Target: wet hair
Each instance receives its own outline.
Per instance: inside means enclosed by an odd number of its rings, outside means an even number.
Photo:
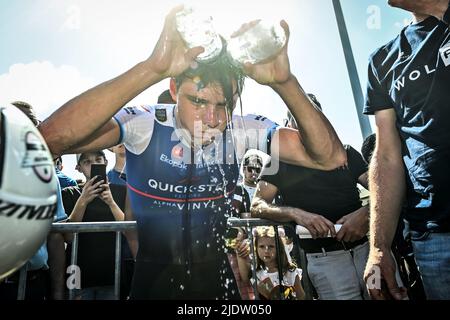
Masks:
[[[170,90],[166,90],[160,94],[157,101],[158,104],[176,104],[176,101],[174,101],[170,93]]]
[[[363,143],[361,148],[361,152],[364,158],[367,163],[370,163],[373,153],[376,143],[376,134],[374,133],[366,138]]]
[[[37,117],[33,108],[29,103],[21,101],[16,101],[14,102],[10,103],[22,111],[33,123],[36,127],[40,124],[40,122],[37,118]]]
[[[222,88],[226,104],[227,102],[227,107],[231,114],[233,110],[233,96],[237,93],[240,99],[244,84],[245,76],[241,69],[234,65],[225,49],[216,59],[210,62],[197,62],[195,68],[191,67],[182,74],[174,79],[178,89],[186,78],[194,81],[197,85],[199,91],[209,85],[217,84]],[[237,86],[237,92],[233,92],[233,82],[235,82]]]
[[[257,257],[257,270],[262,270],[266,268],[265,264],[258,254],[258,243],[260,238],[264,237],[275,238],[275,230],[273,226],[261,226],[253,229],[254,243],[255,249],[255,253]],[[281,254],[282,270],[283,274],[289,270],[291,271],[298,267],[296,265],[294,262],[289,262],[286,252],[284,245],[285,246],[283,239],[285,240],[284,229],[282,233],[279,228],[279,246]],[[278,258],[276,255],[276,262],[278,265]]]

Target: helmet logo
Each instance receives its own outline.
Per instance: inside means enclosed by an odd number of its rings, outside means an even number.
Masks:
[[[51,180],[53,175],[53,163],[49,156],[49,152],[47,148],[40,138],[33,132],[27,132],[25,137],[26,151],[25,157],[23,162],[22,167],[28,168],[32,167],[35,173],[41,181],[48,184]]]

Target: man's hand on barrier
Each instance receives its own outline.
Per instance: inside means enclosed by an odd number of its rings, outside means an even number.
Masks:
[[[344,216],[336,222],[343,225],[336,236],[336,240],[340,241],[351,242],[359,240],[364,237],[367,233],[369,229],[369,207],[365,206],[349,214]]]
[[[407,298],[407,291],[405,287],[399,287],[397,283],[395,275],[396,273],[396,264],[391,252],[389,249],[383,250],[376,248],[371,248],[365,271],[364,278],[369,293],[372,299],[379,300],[403,300]]]
[[[331,221],[320,215],[308,212],[300,209],[296,209],[295,214],[295,223],[299,225],[303,226],[308,229],[313,239],[320,238],[328,237],[330,233],[332,238],[336,236],[335,226]]]

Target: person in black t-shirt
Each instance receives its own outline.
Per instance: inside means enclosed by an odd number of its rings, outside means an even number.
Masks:
[[[91,177],[91,164],[106,164],[107,160],[103,151],[84,153],[77,156],[78,163],[76,168],[85,176],[87,183],[74,187],[63,188],[62,195],[64,206],[69,215],[69,222],[79,222],[124,221],[124,216],[123,210],[125,202],[126,189],[122,186],[110,184],[105,181],[96,181],[96,177]],[[115,232],[106,233],[83,233],[79,234],[78,257],[77,264],[80,268],[81,274],[81,290],[77,292],[76,299],[89,300],[110,300],[114,299],[115,238]]]
[[[450,109],[450,30],[449,25],[450,17],[449,0],[390,0],[389,5],[413,12],[413,23],[403,29],[397,37],[374,52],[370,58],[366,104],[364,112],[369,115],[375,115],[377,130],[377,143],[371,163],[370,177],[371,189],[371,235],[373,239],[366,271],[367,284],[373,297],[379,299],[390,297],[401,299],[406,298],[406,289],[395,283],[394,278],[395,264],[389,252],[405,199],[406,203],[405,218],[412,242],[415,258],[421,274],[427,299],[450,299]],[[381,286],[372,285],[375,273],[377,278],[385,281],[387,290],[382,290]]]
[[[320,299],[346,299],[367,299],[368,295],[363,280],[363,274],[367,259],[369,248],[367,236],[369,217],[368,208],[362,206],[359,195],[358,183],[367,188],[367,164],[359,153],[350,146],[345,146],[347,154],[347,166],[330,171],[324,171],[291,165],[280,161],[278,174],[268,175],[263,171],[252,205],[252,217],[270,219],[282,222],[294,222],[307,228],[310,232],[313,239],[301,239],[300,244],[307,254],[308,263],[307,268],[310,279],[315,288]],[[275,206],[271,204],[278,191],[283,199],[283,206]],[[334,224],[342,224],[341,230],[336,233]],[[315,98],[314,104],[320,109],[320,105]],[[295,122],[290,125],[295,126]]]

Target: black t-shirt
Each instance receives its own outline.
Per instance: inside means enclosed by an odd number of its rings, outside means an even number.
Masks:
[[[114,284],[115,256],[115,244],[116,240],[114,232],[106,232],[102,233],[79,233],[78,256],[77,264],[80,268],[81,272],[81,287],[84,288],[98,286],[108,286]],[[87,206],[82,222],[100,222],[115,221],[114,216],[108,207],[101,199],[96,198]],[[73,210],[77,201],[81,195],[83,186],[69,187],[62,190],[62,196],[64,208],[69,215]],[[120,208],[124,210],[126,191],[125,186],[115,185],[110,185],[111,192],[115,201]],[[67,263],[70,264],[71,245],[67,251]]]
[[[281,162],[280,161],[279,172],[275,175],[262,175],[261,180],[271,183],[277,187],[282,197],[284,206],[299,208],[312,213],[320,214],[335,223],[343,216],[348,214],[356,210],[361,207],[361,203],[357,186],[358,178],[367,171],[367,164],[359,153],[349,145],[345,146],[348,158],[348,167],[340,168],[330,171],[325,171],[291,165]]]
[[[376,51],[370,58],[369,74],[365,114],[373,114],[379,110],[394,108],[397,118],[397,128],[401,136],[403,160],[406,169],[407,195],[407,208],[406,217],[412,229],[420,230],[425,229],[428,221],[433,221],[443,225],[450,224],[450,203],[448,196],[450,192],[450,45],[450,31],[448,25],[432,16],[420,22],[407,27],[393,40]]]

